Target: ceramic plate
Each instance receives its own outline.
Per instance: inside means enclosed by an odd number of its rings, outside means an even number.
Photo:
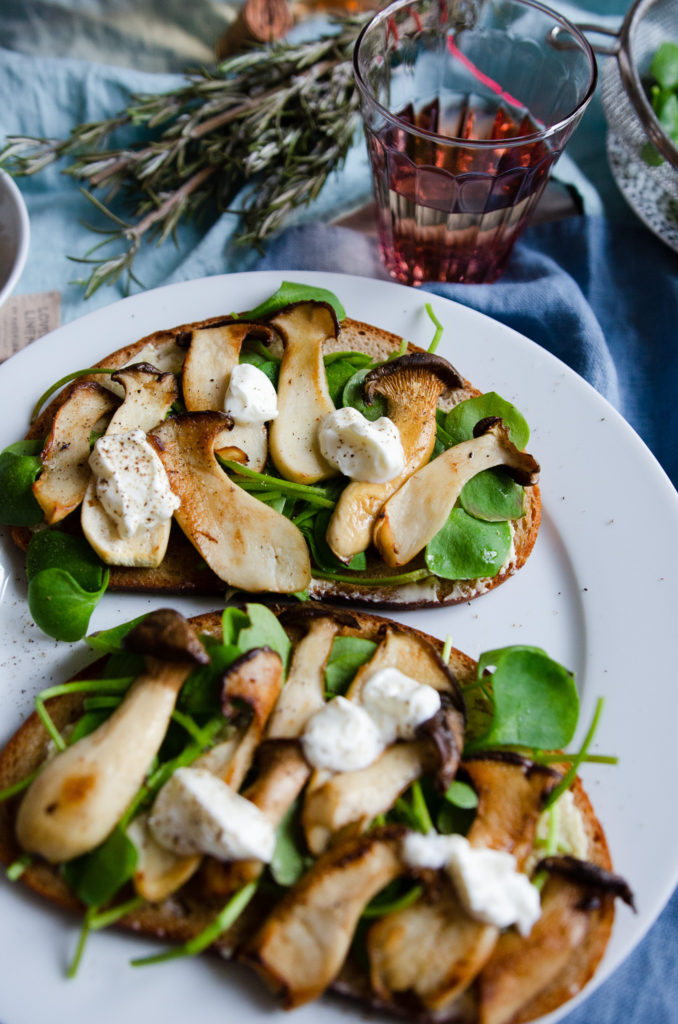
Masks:
[[[0,169],[0,307],[10,294],[19,279],[25,263],[29,245],[29,219],[23,198],[18,188],[10,176]]]
[[[142,294],[97,311],[42,338],[0,367],[0,448],[23,435],[34,398],[68,370],[90,365],[111,351],[157,329],[252,307],[275,290],[285,277],[331,288],[341,299],[351,317],[372,322],[427,347],[434,331],[423,306],[428,299],[446,330],[438,350],[481,390],[496,390],[521,408],[533,430],[529,448],[542,464],[543,525],[531,560],[513,580],[466,606],[404,613],[397,617],[452,642],[474,656],[487,649],[517,642],[538,645],[576,672],[582,700],[579,740],[589,724],[598,696],[606,701],[594,751],[620,757],[617,766],[587,765],[582,774],[610,843],[616,868],[636,890],[638,915],[619,905],[613,938],[593,985],[603,980],[640,940],[669,897],[677,881],[678,817],[666,811],[674,803],[675,723],[678,719],[678,690],[673,681],[678,575],[675,538],[678,534],[678,498],[662,470],[632,429],[591,387],[560,362],[521,335],[465,307],[394,284],[350,276],[297,272],[267,272],[208,278]],[[0,1020],[5,1024],[28,1024],[51,1019],[76,1024],[146,1024],[150,1019],[176,1024],[198,1019],[202,1024],[260,1024],[284,1017],[256,979],[243,969],[209,957],[134,970],[127,962],[158,948],[156,943],[124,935],[99,933],[90,940],[77,979],[67,982],[63,972],[76,944],[78,924],[4,881],[0,886]],[[6,537],[0,549],[0,608],[3,696],[0,706],[0,743],[5,741],[28,712],[36,691],[64,678],[88,660],[88,651],[47,640],[26,614],[22,559]],[[111,626],[146,611],[153,603],[144,597],[107,595],[94,613],[91,629]],[[352,1005],[325,998],[294,1013],[294,1024],[334,1024],[365,1019]],[[214,601],[174,600],[187,613],[214,607]],[[554,1022],[574,1006],[579,998],[547,1020]]]

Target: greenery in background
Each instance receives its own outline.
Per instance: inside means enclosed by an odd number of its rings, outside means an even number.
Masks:
[[[354,42],[369,13],[336,20],[336,33],[301,43],[279,42],[229,57],[217,66],[186,76],[185,84],[170,93],[132,97],[127,107],[102,121],[77,125],[65,140],[10,136],[0,155],[0,166],[15,176],[34,174],[61,157],[71,160],[65,172],[83,184],[83,192],[102,216],[96,225],[87,225],[103,239],[78,261],[90,270],[82,282],[89,297],[101,284],[112,284],[123,275],[138,282],[132,267],[143,241],[163,242],[174,237],[181,222],[229,210],[238,193],[245,191],[238,212],[241,217],[240,242],[257,245],[277,230],[292,211],[316,198],[328,176],[347,156],[358,122],[358,102],[351,61]]]
[[[650,67],[650,80],[648,86],[648,93],[651,104],[659,122],[667,136],[678,146],[678,43],[667,41],[658,48],[653,57]],[[663,159],[650,143],[643,151],[644,160],[651,165],[659,165]]]

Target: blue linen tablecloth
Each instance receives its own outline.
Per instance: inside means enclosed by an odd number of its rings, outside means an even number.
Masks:
[[[674,483],[678,483],[678,416],[675,396],[678,385],[678,256],[647,231],[625,205],[611,177],[604,154],[604,125],[599,101],[595,98],[559,167],[559,174],[578,188],[588,215],[534,225],[516,247],[505,276],[494,285],[428,285],[426,289],[470,305],[517,329],[563,359],[611,401],[643,437]],[[63,136],[77,123],[112,114],[125,105],[129,93],[157,92],[178,84],[181,64],[205,60],[206,41],[223,28],[217,6],[204,0],[195,4],[92,0],[65,0],[50,4],[34,0],[4,0],[0,9],[0,147],[7,134]],[[370,186],[366,158],[360,141],[314,205],[298,213],[292,225],[269,243],[264,255],[232,246],[238,217],[224,214],[206,227],[187,226],[180,234],[180,248],[148,249],[135,269],[147,287],[229,271],[256,269],[322,269],[386,278],[373,238],[326,222],[369,198]],[[32,238],[29,259],[17,292],[60,291],[64,321],[120,298],[123,287],[103,288],[85,303],[81,287],[71,283],[77,272],[65,255],[82,255],[92,242],[79,220],[91,218],[91,209],[74,182],[53,167],[32,179],[19,181],[31,216]],[[678,1019],[678,897],[677,893],[641,945],[586,1003],[567,1017],[567,1024],[674,1024]],[[625,0],[591,0],[590,9],[579,21],[623,13]],[[154,32],[147,46],[139,35],[140,18],[145,11],[156,29],[159,18],[170,19],[172,32]],[[134,34],[124,17],[133,19]]]

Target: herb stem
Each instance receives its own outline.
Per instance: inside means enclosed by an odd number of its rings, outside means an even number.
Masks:
[[[604,698],[598,698],[592,721],[584,739],[581,749],[573,759],[569,768],[561,780],[549,795],[543,805],[543,809],[547,809],[552,806],[565,791],[569,789],[575,777],[580,764],[582,763],[593,740],[597,729],[604,705]]]
[[[131,965],[136,967],[150,965],[186,956],[192,956],[200,953],[213,943],[220,935],[231,927],[246,907],[254,895],[258,887],[258,882],[251,882],[238,891],[228,902],[218,915],[204,930],[182,945],[148,957],[140,958],[131,961]]]

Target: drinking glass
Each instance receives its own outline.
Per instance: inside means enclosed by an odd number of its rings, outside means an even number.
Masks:
[[[360,33],[353,56],[375,193],[381,255],[390,275],[403,283],[417,285],[425,281],[492,282],[499,277],[547,182],[551,170],[580,119],[596,87],[597,71],[592,48],[577,28],[555,12],[533,0],[396,0],[378,13]]]

